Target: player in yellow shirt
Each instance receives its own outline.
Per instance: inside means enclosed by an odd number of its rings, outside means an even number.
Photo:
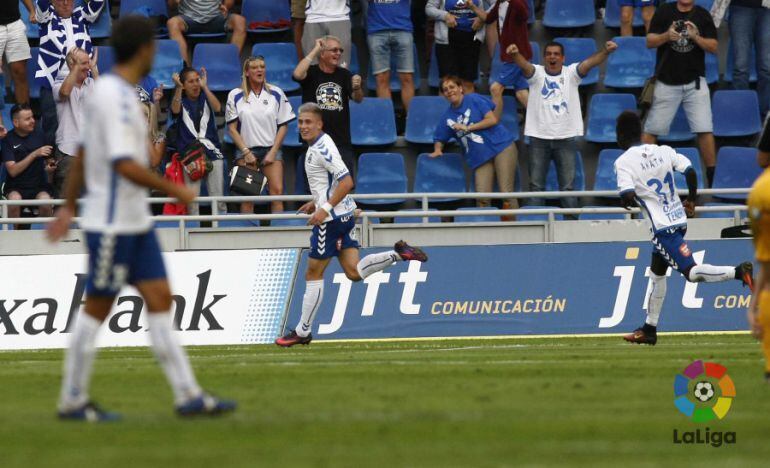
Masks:
[[[765,357],[765,378],[770,384],[770,170],[765,170],[754,184],[749,195],[748,202],[749,215],[753,236],[757,262],[759,262],[759,272],[755,290],[748,313],[748,320],[753,335],[762,342],[762,346]],[[757,159],[760,166],[766,168],[770,165],[770,114],[769,114],[759,143]]]

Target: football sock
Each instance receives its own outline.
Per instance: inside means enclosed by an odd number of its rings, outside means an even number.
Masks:
[[[160,313],[148,313],[147,318],[149,326],[149,332],[152,348],[162,368],[173,391],[176,405],[181,404],[191,399],[198,397],[203,393],[196,380],[184,349],[179,343],[171,328],[171,315],[168,311]]]
[[[648,301],[647,317],[645,323],[650,326],[657,327],[658,322],[667,290],[667,278],[665,275],[659,276],[651,272],[650,274],[651,286]]]
[[[323,280],[306,281],[306,289],[303,297],[301,318],[294,331],[301,337],[305,337],[310,334],[315,315],[319,308],[323,298],[324,283]]]
[[[59,406],[60,410],[68,410],[78,408],[89,401],[89,383],[96,351],[95,342],[101,323],[98,319],[85,313],[80,313],[77,318],[69,347],[67,351],[64,363],[64,376],[62,384]]]
[[[700,264],[691,268],[689,274],[689,281],[694,282],[720,282],[737,278],[736,277],[736,268],[731,266],[716,266],[708,264]]]
[[[762,347],[765,359],[765,369],[766,373],[770,373],[770,291],[761,290],[758,300],[759,315],[758,317],[759,323],[763,330]]]
[[[364,279],[375,273],[383,270],[402,259],[395,250],[391,250],[369,255],[360,260],[357,266],[358,274]]]

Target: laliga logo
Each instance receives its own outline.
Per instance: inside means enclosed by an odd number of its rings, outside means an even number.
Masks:
[[[674,383],[674,404],[680,412],[695,422],[703,423],[716,419],[723,419],[728,413],[736,393],[735,386],[725,367],[717,363],[697,360],[685,368],[682,373],[675,376]],[[674,444],[709,444],[717,448],[723,443],[732,444],[736,443],[736,432],[713,432],[707,427],[704,433],[699,430],[680,433],[674,428],[673,438]]]

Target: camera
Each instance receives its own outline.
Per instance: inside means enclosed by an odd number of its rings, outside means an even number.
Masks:
[[[674,27],[675,31],[683,36],[687,36],[688,34],[687,28],[684,20],[678,20],[674,22]]]

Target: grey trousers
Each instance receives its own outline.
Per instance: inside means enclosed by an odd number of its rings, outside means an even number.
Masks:
[[[206,175],[207,184],[209,196],[224,196],[224,163],[222,159],[212,161],[213,167],[211,172]],[[186,185],[197,195],[200,195],[201,184],[201,180],[196,181],[192,181],[186,172],[183,172]],[[188,206],[188,213],[191,215],[199,215],[199,207],[197,203],[193,203]],[[225,202],[218,202],[218,213],[223,214],[227,212],[227,207]]]

